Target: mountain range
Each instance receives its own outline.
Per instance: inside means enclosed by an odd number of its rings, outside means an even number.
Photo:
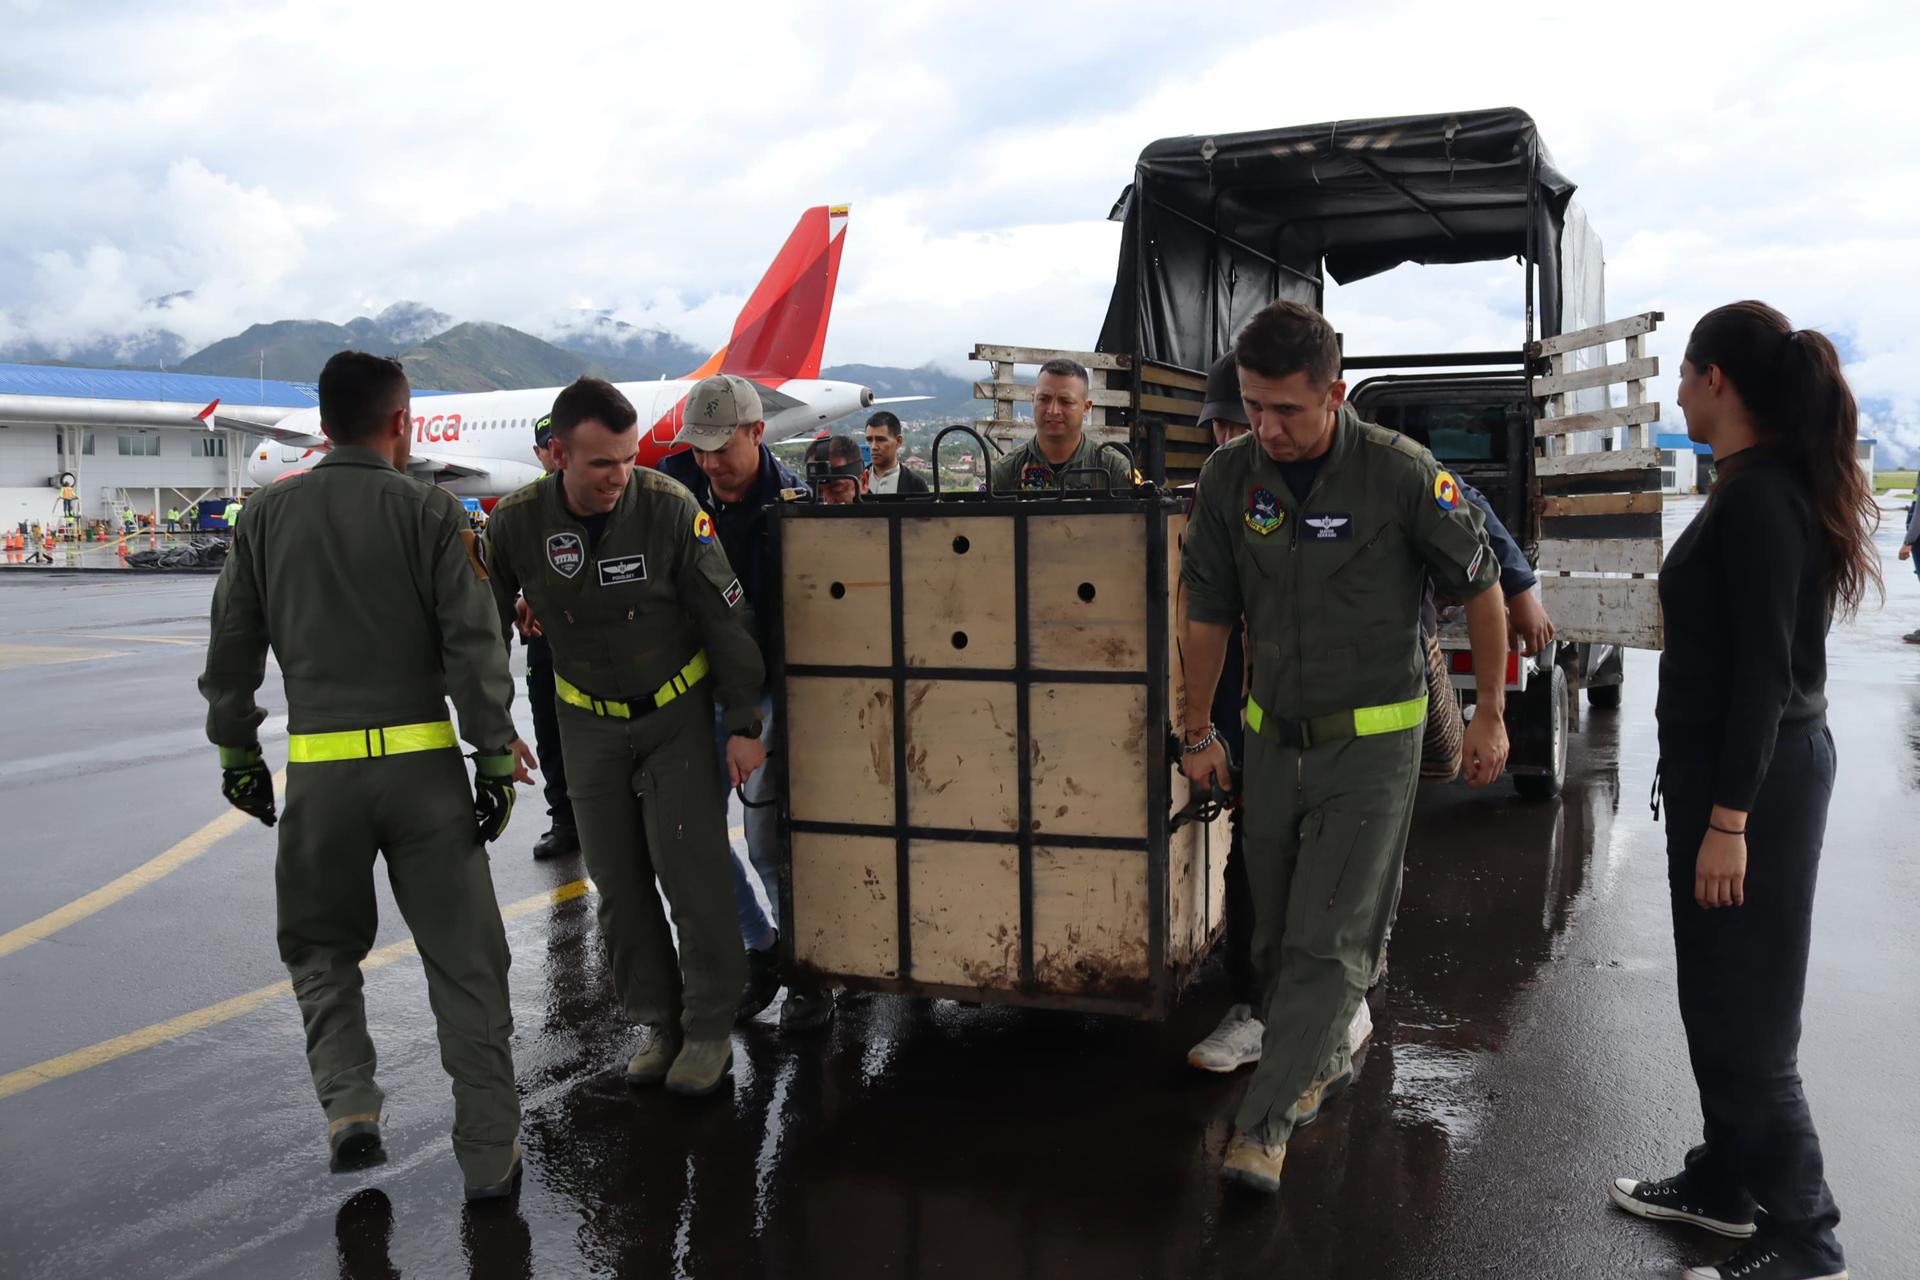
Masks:
[[[486,320],[455,323],[451,316],[418,302],[398,302],[371,317],[359,317],[342,324],[316,320],[282,320],[258,324],[194,351],[176,333],[160,328],[101,338],[77,347],[57,348],[28,341],[0,351],[0,361],[151,369],[312,383],[329,355],[346,347],[399,357],[416,387],[467,392],[563,385],[584,374],[628,382],[680,377],[700,366],[709,353],[662,328],[636,326],[599,312],[578,312],[546,324],[544,337]],[[878,397],[924,395],[930,400],[899,407],[903,421],[972,420],[985,407],[973,399],[971,381],[929,365],[914,369],[850,363],[823,369],[820,377],[868,385]]]

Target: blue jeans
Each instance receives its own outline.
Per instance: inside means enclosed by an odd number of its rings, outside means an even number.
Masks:
[[[742,786],[745,840],[751,873],[736,850],[731,865],[737,916],[743,943],[748,949],[763,950],[772,945],[776,937],[775,924],[780,914],[780,888],[778,876],[778,828],[771,765],[764,765]],[[776,726],[770,698],[763,698],[759,710],[762,726],[761,742],[770,754],[776,749]],[[728,733],[722,723],[722,714],[716,703],[715,720],[716,747],[720,757],[723,777]],[[773,920],[763,911],[753,888],[756,875],[772,908]]]

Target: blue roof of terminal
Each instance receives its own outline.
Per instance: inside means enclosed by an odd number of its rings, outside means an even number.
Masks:
[[[1657,436],[1657,447],[1664,450],[1690,450],[1701,455],[1711,455],[1711,446],[1694,442],[1685,433],[1662,433]]]
[[[317,404],[317,391],[313,384],[176,373],[12,364],[0,364],[0,394],[30,395],[118,400],[180,402],[202,406],[216,399],[230,406],[262,405],[303,409]]]

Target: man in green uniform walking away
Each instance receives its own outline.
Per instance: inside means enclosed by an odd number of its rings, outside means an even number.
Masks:
[[[991,462],[988,485],[993,493],[1058,489],[1095,490],[1106,488],[1123,495],[1130,492],[1134,478],[1122,453],[1097,447],[1084,433],[1083,424],[1091,405],[1089,373],[1078,362],[1061,357],[1042,365],[1033,387],[1035,433],[1031,439]]]
[[[700,1095],[720,1088],[732,1066],[731,1030],[747,972],[733,905],[725,798],[764,763],[758,704],[765,673],[741,585],[716,538],[712,519],[683,484],[637,464],[637,414],[625,396],[603,379],[582,378],[561,392],[551,410],[552,449],[561,469],[497,503],[489,528],[491,581],[505,635],[522,591],[551,646],[561,736],[582,852],[599,894],[597,912],[616,992],[631,1017],[651,1034],[624,1065],[627,1082]],[[687,423],[723,417],[746,382],[721,376],[699,383],[687,400]],[[714,702],[728,733],[724,779],[714,748]],[[677,932],[678,958],[655,883],[666,892]]]
[[[257,742],[264,713],[255,700],[270,642],[285,678],[290,733],[287,799],[275,870],[279,945],[304,1020],[311,1075],[329,1123],[329,1143],[336,1172],[379,1162],[382,1102],[363,1002],[360,965],[376,935],[373,859],[383,853],[394,895],[422,956],[445,1069],[454,1081],[453,1143],[470,1201],[512,1195],[520,1176],[519,1113],[510,1048],[509,955],[483,842],[497,838],[511,814],[514,780],[527,781],[532,756],[516,736],[510,712],[512,685],[494,611],[458,499],[404,474],[411,443],[408,382],[397,360],[344,351],[328,360],[317,385],[322,429],[335,446],[317,466],[259,491],[214,590],[209,658],[199,687],[209,703],[208,736],[220,749],[225,795],[235,807],[275,825],[272,779]],[[462,735],[476,750],[478,777],[471,790],[446,708],[451,695]]]
[[[1425,579],[1466,603],[1479,702],[1464,747],[1468,783],[1483,787],[1501,775],[1509,749],[1503,723],[1507,626],[1497,566],[1479,514],[1429,452],[1398,434],[1361,421],[1346,403],[1338,341],[1324,318],[1301,305],[1273,303],[1250,321],[1233,347],[1251,432],[1216,451],[1203,468],[1184,545],[1182,646],[1188,714],[1203,717],[1212,705],[1230,630],[1245,616],[1253,669],[1245,707],[1244,844],[1254,906],[1254,968],[1266,979],[1262,1055],[1238,1112],[1222,1174],[1263,1191],[1277,1191],[1288,1137],[1352,1079],[1347,1029],[1370,980],[1399,878],[1417,781],[1427,696],[1420,612]],[[1182,769],[1198,785],[1227,780],[1227,761],[1216,726],[1186,724]]]

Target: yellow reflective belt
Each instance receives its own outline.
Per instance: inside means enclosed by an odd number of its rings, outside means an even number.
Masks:
[[[308,763],[363,759],[457,747],[457,738],[451,720],[374,729],[290,735],[289,763]]]
[[[1377,736],[1417,728],[1424,722],[1429,705],[1427,693],[1423,692],[1414,698],[1402,702],[1355,709],[1350,713],[1333,713],[1301,722],[1307,744],[1349,737]],[[1246,726],[1256,734],[1265,732],[1266,714],[1250,695],[1245,707]]]
[[[634,705],[628,702],[593,697],[555,673],[555,694],[563,701],[601,716],[626,719],[634,716]],[[701,650],[678,672],[652,694],[653,708],[663,707],[691,689],[710,673],[710,663],[705,651]]]

